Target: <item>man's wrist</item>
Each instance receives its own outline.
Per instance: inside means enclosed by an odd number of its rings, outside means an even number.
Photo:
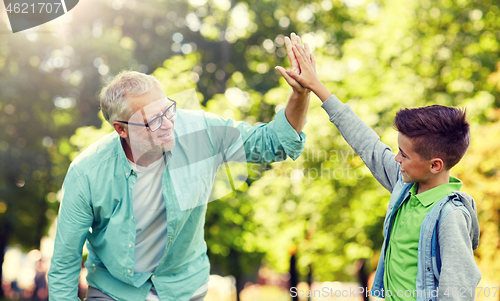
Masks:
[[[293,94],[297,95],[299,97],[304,97],[308,95],[309,93],[310,95],[311,90],[307,88],[305,88],[301,91],[298,91],[294,89],[291,90],[293,90]]]

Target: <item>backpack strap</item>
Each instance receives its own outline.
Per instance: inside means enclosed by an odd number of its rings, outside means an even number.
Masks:
[[[440,221],[444,219],[451,211],[457,208],[461,209],[465,213],[468,218],[468,222],[467,226],[469,231],[469,235],[471,234],[472,228],[470,223],[471,215],[469,211],[462,202],[460,194],[455,192],[456,193],[450,194],[448,199],[443,206],[436,222],[434,232],[433,230],[431,253],[431,257],[433,260],[433,273],[438,282],[441,271],[442,264],[440,255],[439,236],[439,229]]]

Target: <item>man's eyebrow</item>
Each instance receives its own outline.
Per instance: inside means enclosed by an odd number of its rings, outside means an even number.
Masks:
[[[170,103],[168,103],[163,106],[162,107],[160,111],[158,112],[154,112],[154,114],[153,114],[147,119],[151,120],[157,117],[158,117],[164,113],[172,104],[173,103],[169,100]]]

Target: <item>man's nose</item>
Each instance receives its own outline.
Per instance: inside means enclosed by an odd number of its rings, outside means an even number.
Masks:
[[[162,116],[162,121],[161,128],[166,129],[172,128],[174,123],[175,116],[168,120],[166,116]]]

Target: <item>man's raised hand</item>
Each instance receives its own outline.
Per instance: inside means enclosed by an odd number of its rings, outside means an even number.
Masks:
[[[300,67],[293,50],[293,45],[300,45],[301,43],[300,37],[294,33],[291,33],[290,38],[285,37],[285,44],[288,58],[290,62],[290,69],[300,74]],[[283,77],[292,88],[296,92],[302,94],[310,91],[301,86],[296,80],[289,76],[286,70],[280,66],[274,67]]]

